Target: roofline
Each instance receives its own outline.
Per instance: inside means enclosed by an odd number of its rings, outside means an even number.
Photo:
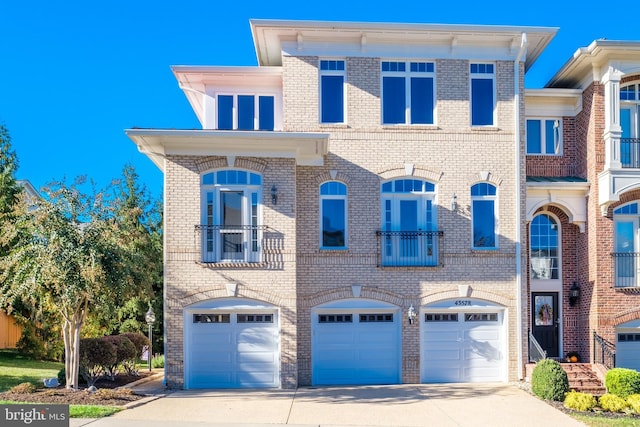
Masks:
[[[367,37],[374,34],[393,35],[397,38],[405,38],[413,41],[425,39],[416,37],[416,35],[435,34],[442,36],[451,36],[451,47],[454,48],[457,44],[456,36],[493,35],[500,35],[520,39],[524,33],[528,33],[528,40],[533,33],[537,35],[535,45],[530,45],[527,54],[525,68],[529,69],[557,32],[558,27],[487,25],[451,24],[399,23],[364,22],[344,21],[312,21],[251,19],[250,23],[253,40],[259,65],[280,65],[275,58],[275,51],[282,52],[282,40],[285,36],[291,40],[296,38],[299,44],[303,37],[301,32],[330,32],[335,37],[348,34],[354,37],[360,36],[363,40],[363,48],[366,43]],[[269,28],[277,33],[278,42],[274,41],[271,35],[271,49],[267,46],[269,42],[265,33]],[[519,41],[517,46],[512,46],[515,53],[519,47]],[[279,43],[279,49],[273,46]]]
[[[598,39],[591,42],[588,46],[578,48],[573,54],[545,85],[546,88],[565,87],[580,83],[581,78],[580,74],[584,74],[589,71],[593,66],[602,65],[602,60],[597,57],[603,55],[607,57],[616,52],[622,52],[637,51],[640,55],[640,41]],[[572,75],[577,77],[571,78]]]

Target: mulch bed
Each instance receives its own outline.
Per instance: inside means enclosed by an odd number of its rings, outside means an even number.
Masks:
[[[151,375],[148,371],[143,371],[137,376],[117,375],[115,381],[104,379],[99,380],[94,384],[98,391],[93,393],[86,390],[86,385],[81,387],[77,390],[67,389],[63,387],[51,388],[38,388],[34,393],[13,393],[9,391],[0,393],[0,400],[7,400],[24,402],[62,404],[85,405],[93,405],[122,406],[140,399],[146,396],[133,393],[130,389],[124,388],[118,389],[118,387],[134,382]]]

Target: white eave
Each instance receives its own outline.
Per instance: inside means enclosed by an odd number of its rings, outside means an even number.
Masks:
[[[525,63],[525,71],[529,68],[556,34],[557,28],[543,27],[472,25],[452,24],[423,24],[344,22],[277,20],[254,20],[250,22],[259,65],[266,66],[281,66],[283,54],[299,55],[376,56],[454,58],[467,58],[479,60],[514,59],[518,56],[523,32],[527,34],[528,45]]]
[[[525,113],[527,117],[552,117],[557,116],[564,117],[568,116],[573,117],[582,111],[582,91],[578,89],[550,89],[525,89]]]
[[[583,88],[595,80],[599,80],[603,71],[610,66],[614,66],[624,72],[640,72],[640,41],[617,41],[602,39],[593,41],[589,46],[577,49],[572,56],[550,80],[545,86],[549,88]]]
[[[294,158],[298,165],[315,166],[321,166],[324,162],[324,156],[328,153],[329,134],[321,133],[304,133],[260,131],[183,130],[161,129],[129,129],[124,132],[138,147],[139,151],[147,155],[163,172],[165,165],[165,157],[171,155],[214,156],[239,156],[269,158]]]
[[[585,231],[587,216],[587,196],[589,192],[590,186],[589,182],[583,181],[574,182],[568,181],[546,182],[530,182],[528,181],[526,185],[527,190],[526,195],[526,218],[527,222],[531,221],[538,210],[547,206],[553,205],[558,207],[564,211],[567,215],[570,223],[576,224],[579,228],[581,232]]]
[[[178,86],[184,93],[202,125],[205,123],[204,116],[204,101],[207,86],[234,88],[246,87],[250,88],[265,87],[275,88],[281,91],[282,85],[282,67],[218,66],[172,66],[171,68],[178,82]]]

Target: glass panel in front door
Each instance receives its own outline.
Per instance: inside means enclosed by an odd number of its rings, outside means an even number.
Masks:
[[[400,231],[404,231],[409,232],[400,236],[400,257],[414,257],[418,255],[418,242],[416,232],[418,229],[418,200],[400,200]]]
[[[224,191],[220,193],[222,209],[221,212],[222,217],[221,220],[221,239],[223,259],[243,259],[243,231],[241,226],[243,225],[242,205],[243,201],[243,191]]]
[[[558,293],[534,293],[532,303],[532,328],[534,336],[548,357],[555,357],[559,356],[559,333],[558,329],[559,325],[558,306]]]
[[[635,237],[637,232],[638,227],[637,220],[615,220],[615,252],[619,255],[615,256],[616,262],[615,270],[616,274],[616,286],[634,286],[636,281],[635,279],[637,272],[636,259],[635,255],[636,249],[636,241]]]

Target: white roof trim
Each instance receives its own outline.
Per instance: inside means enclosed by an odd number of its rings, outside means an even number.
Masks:
[[[164,172],[164,160],[167,155],[224,156],[240,156],[270,158],[295,158],[298,165],[319,166],[324,165],[324,156],[328,153],[329,139],[329,134],[321,133],[303,133],[259,131],[181,130],[152,129],[129,129],[124,132],[138,147],[139,151],[146,155]]]
[[[588,182],[537,182],[533,183],[527,182],[526,205],[526,218],[527,222],[531,221],[535,215],[538,209],[548,205],[553,205],[562,209],[569,216],[569,222],[578,225],[580,232],[584,232],[587,218],[587,202],[586,197],[589,191],[590,185]]]
[[[580,113],[582,109],[582,91],[577,89],[525,89],[525,114],[527,118],[532,117],[550,117],[559,116],[563,117],[567,116],[572,117]]]
[[[451,57],[477,59],[515,59],[519,51],[522,34],[527,33],[528,48],[525,63],[525,70],[529,68],[555,35],[558,29],[548,27],[503,26],[442,24],[380,23],[273,20],[254,20],[250,22],[259,65],[270,66],[281,65],[282,52],[298,55],[393,56]]]

